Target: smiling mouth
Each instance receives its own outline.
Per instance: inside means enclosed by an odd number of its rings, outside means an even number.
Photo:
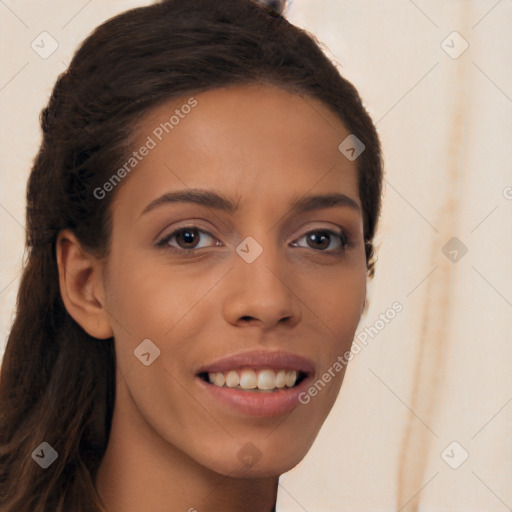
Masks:
[[[249,392],[257,392],[270,393],[277,392],[281,390],[292,389],[298,386],[308,375],[307,373],[299,370],[288,370],[284,369],[276,370],[270,368],[257,370],[249,368],[238,370],[232,370],[225,372],[201,372],[196,375],[205,382],[213,386],[223,388],[229,388]]]

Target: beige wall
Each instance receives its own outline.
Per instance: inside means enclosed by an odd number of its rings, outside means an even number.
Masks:
[[[383,143],[386,163],[385,203],[378,239],[381,245],[376,277],[369,287],[371,305],[357,332],[373,327],[367,343],[350,364],[339,398],[307,458],[280,479],[279,511],[423,511],[500,512],[512,509],[512,285],[512,65],[512,2],[508,0],[387,0],[294,0],[287,11],[289,19],[316,34],[340,64],[342,73],[356,85],[376,123]],[[25,2],[6,0],[1,3],[2,27],[0,106],[2,112],[0,217],[1,235],[0,298],[1,338],[6,339],[13,311],[23,253],[24,195],[27,176],[39,143],[38,116],[60,71],[65,67],[78,43],[101,21],[127,8],[148,3],[134,0]],[[43,31],[50,33],[60,46],[47,60],[37,56],[30,43]],[[404,309],[383,326],[379,319],[397,300]]]

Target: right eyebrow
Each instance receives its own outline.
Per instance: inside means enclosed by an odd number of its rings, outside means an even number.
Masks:
[[[166,193],[154,200],[146,206],[140,215],[142,215],[156,208],[165,204],[180,202],[199,204],[203,206],[233,213],[238,209],[238,204],[236,204],[224,196],[209,190],[195,189],[187,189],[189,190],[178,191]]]

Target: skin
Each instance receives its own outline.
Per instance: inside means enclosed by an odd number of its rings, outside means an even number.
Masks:
[[[337,146],[350,134],[335,114],[318,101],[266,85],[243,85],[196,94],[197,106],[145,157],[114,191],[112,247],[107,259],[98,259],[85,251],[71,232],[61,231],[57,243],[61,291],[67,310],[86,332],[102,340],[114,336],[117,361],[117,389],[111,437],[95,484],[108,512],[166,511],[231,512],[270,512],[276,501],[279,475],[296,466],[308,452],[339,393],[344,374],[340,371],[308,405],[300,405],[287,415],[270,418],[248,417],[205,395],[193,373],[198,367],[222,357],[254,349],[288,351],[310,358],[316,366],[315,381],[350,347],[365,304],[367,280],[363,238],[363,224],[356,166],[340,153]],[[222,194],[240,206],[233,214],[191,203],[166,203],[142,215],[146,206],[162,194],[192,188],[207,189]],[[292,215],[291,202],[304,196],[335,192],[348,196],[360,207],[336,206]],[[140,144],[189,97],[153,109],[141,122],[136,135]],[[159,357],[146,367],[133,354],[143,339],[150,339],[162,351]],[[249,235],[261,245],[263,253],[249,265],[234,250]],[[344,251],[336,235],[332,234],[319,249],[307,234],[323,229],[344,230],[350,242]],[[154,244],[185,224],[213,234],[194,231],[197,243],[176,237],[160,248]],[[247,468],[237,454],[250,441],[262,455],[259,462]],[[193,256],[176,253],[180,247]]]

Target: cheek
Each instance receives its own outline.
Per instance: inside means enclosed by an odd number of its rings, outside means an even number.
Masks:
[[[161,341],[177,320],[177,317],[185,307],[181,298],[173,289],[162,274],[162,268],[149,265],[141,258],[138,262],[131,258],[124,258],[117,260],[109,282],[107,297],[107,310],[113,320],[112,324],[115,341],[117,362],[120,370],[124,375],[140,364],[134,356],[134,350],[146,339],[151,340],[159,349],[163,349]]]
[[[299,281],[296,290],[297,295],[304,305],[303,312],[309,315],[309,310],[313,313],[312,317],[316,319],[319,328],[324,330],[328,338],[338,345],[351,342],[356,329],[361,317],[366,293],[366,267],[360,265],[356,267],[352,266],[346,268],[341,266],[321,269]]]
[[[118,314],[126,329],[133,337],[150,336],[160,338],[173,327],[175,323],[187,313],[193,305],[201,287],[196,280],[193,287],[192,282],[180,269],[174,269],[170,266],[145,263],[141,257],[140,262],[125,261],[117,267],[115,280],[112,284],[112,292],[110,296],[112,300],[112,308]]]
[[[141,256],[140,260],[123,258],[117,265],[109,285],[108,302],[107,306],[112,318],[120,369],[125,372],[138,363],[133,356],[134,349],[145,339],[151,339],[163,353],[161,361],[169,359],[169,354],[173,354],[172,360],[180,361],[183,356],[186,360],[186,351],[190,349],[189,341],[194,342],[194,336],[199,335],[204,327],[204,320],[221,309],[214,288],[226,272],[226,268],[213,268],[206,269],[198,263],[176,267],[160,262],[145,263]]]

